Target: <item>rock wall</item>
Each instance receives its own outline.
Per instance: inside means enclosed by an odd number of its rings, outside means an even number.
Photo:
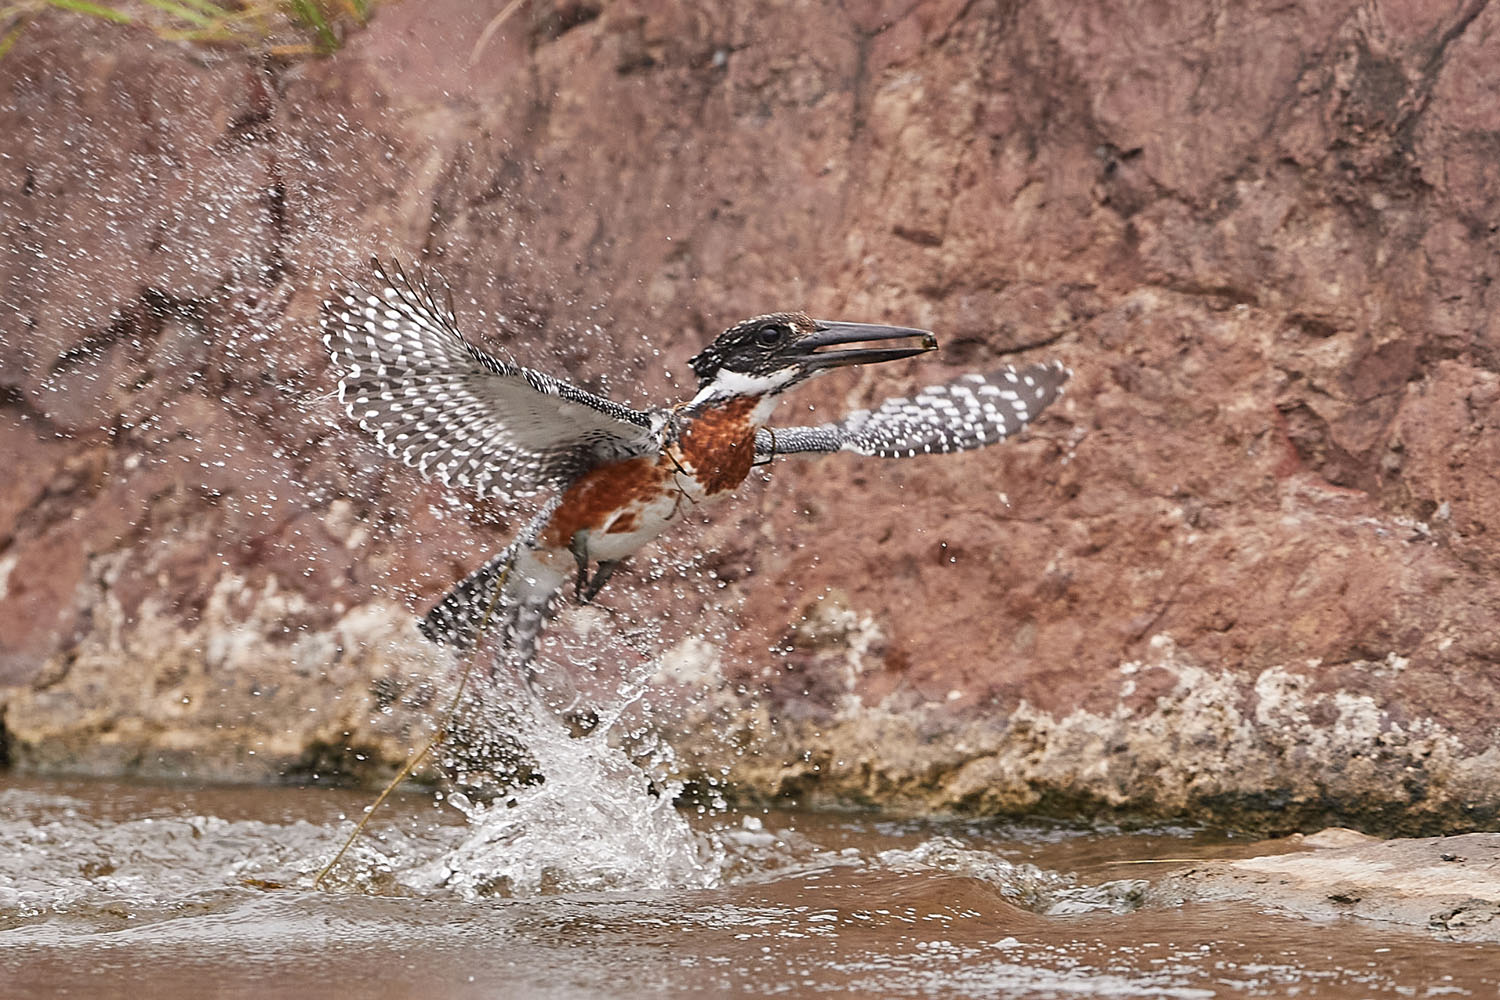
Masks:
[[[945,345],[938,360],[825,379],[802,393],[824,415],[1009,359],[1061,357],[1077,371],[1068,397],[1020,441],[976,454],[900,462],[788,460],[705,526],[663,540],[664,555],[705,547],[686,599],[659,601],[666,731],[689,771],[725,768],[737,793],[917,809],[1166,815],[1283,828],[1337,822],[1406,833],[1492,825],[1500,808],[1499,502],[1490,486],[1500,449],[1500,364],[1492,292],[1500,232],[1500,10],[1486,2],[1179,5],[792,3],[764,9],[622,2],[532,3],[477,47],[493,9],[451,0],[386,6],[331,59],[290,64],[173,44],[78,18],[42,16],[0,65],[0,451],[13,473],[0,481],[0,707],[7,759],[18,768],[261,780],[381,774],[427,726],[446,665],[420,642],[409,619],[504,538],[513,513],[459,504],[382,459],[339,418],[316,331],[316,308],[334,275],[377,253],[425,260],[448,281],[474,338],[637,404],[686,392],[686,357],[735,318],[774,308],[932,327]],[[611,587],[624,603],[650,568]]]

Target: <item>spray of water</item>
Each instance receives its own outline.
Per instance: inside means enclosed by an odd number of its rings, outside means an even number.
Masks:
[[[526,896],[549,892],[715,886],[724,867],[724,848],[713,836],[696,832],[674,804],[683,787],[673,776],[674,757],[669,746],[631,718],[637,716],[654,667],[651,659],[633,665],[615,660],[607,671],[598,659],[572,662],[573,674],[550,670],[552,682],[534,691],[500,663],[479,697],[466,704],[457,730],[462,742],[449,748],[442,763],[458,787],[447,799],[468,818],[469,832],[458,845],[402,875],[403,884],[422,892],[445,889],[469,899],[490,895]]]

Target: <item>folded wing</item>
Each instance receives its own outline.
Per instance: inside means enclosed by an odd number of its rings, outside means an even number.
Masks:
[[[910,397],[890,399],[871,410],[855,411],[840,421],[814,426],[766,429],[757,434],[757,458],[764,460],[779,454],[849,452],[864,455],[891,458],[971,450],[999,442],[1021,430],[1061,395],[1071,372],[1056,362],[1001,370],[986,374],[968,374],[946,384],[926,388]]]
[[[395,457],[444,483],[505,500],[527,496],[602,462],[654,451],[653,414],[621,405],[539,372],[497,358],[463,340],[449,299],[440,300],[422,276],[410,277],[396,265],[386,268],[376,262],[373,288],[350,284],[324,303],[322,325],[325,342],[339,379],[339,396],[353,418]]]

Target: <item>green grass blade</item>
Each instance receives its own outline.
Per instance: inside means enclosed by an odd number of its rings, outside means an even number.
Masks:
[[[327,51],[331,52],[338,48],[337,37],[317,7],[313,0],[287,0],[289,9],[315,32],[322,47]]]
[[[92,16],[98,18],[115,22],[129,24],[135,21],[128,13],[83,0],[47,0],[48,5],[61,9]]]
[[[210,27],[218,21],[218,17],[207,15],[184,4],[169,0],[142,0],[148,5],[178,19],[202,28]]]
[[[218,20],[224,18],[232,12],[213,0],[182,0],[183,3],[196,9],[206,16]]]
[[[30,18],[23,16],[18,21],[0,40],[0,60],[5,56],[28,25]]]

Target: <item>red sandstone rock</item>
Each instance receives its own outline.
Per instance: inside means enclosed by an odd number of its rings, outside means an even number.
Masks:
[[[427,260],[453,287],[462,321],[476,339],[635,403],[686,392],[686,356],[735,318],[774,307],[931,326],[945,343],[937,361],[827,378],[801,396],[826,414],[1012,357],[1063,357],[1077,372],[1068,397],[1020,441],[975,454],[896,463],[788,460],[703,529],[663,540],[663,553],[704,546],[724,591],[700,580],[738,632],[668,657],[692,680],[661,682],[667,732],[691,767],[728,765],[743,791],[916,808],[1120,810],[1288,825],[1352,822],[1398,830],[1466,826],[1496,815],[1500,507],[1489,488],[1500,439],[1492,292],[1500,229],[1495,9],[1400,4],[1191,8],[858,4],[749,9],[553,4],[513,18],[466,64],[488,14],[464,3],[391,6],[332,59],[277,68],[234,53],[196,51],[78,19],[40,18],[0,66],[0,448],[13,475],[0,484],[0,703],[13,762],[37,768],[241,775],[363,770],[347,747],[389,761],[432,706],[422,673],[442,673],[406,620],[504,539],[513,512],[465,512],[378,455],[337,413],[315,332],[317,304],[334,274],[377,252]],[[611,589],[620,608],[642,587],[671,637],[705,630],[696,596],[672,602],[641,568]],[[417,711],[386,717],[377,707],[406,696]]]

